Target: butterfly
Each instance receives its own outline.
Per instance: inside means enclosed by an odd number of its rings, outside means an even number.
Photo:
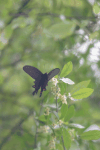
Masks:
[[[35,88],[35,92],[34,90],[32,94],[34,95],[36,92],[36,95],[38,91],[41,87],[40,98],[42,96],[42,92],[46,90],[46,87],[49,80],[51,79],[60,72],[60,69],[58,68],[53,69],[53,70],[48,73],[44,73],[44,75],[41,71],[34,67],[33,66],[25,65],[23,68],[24,71],[28,74],[34,79],[35,79],[34,83],[36,84],[31,87]]]

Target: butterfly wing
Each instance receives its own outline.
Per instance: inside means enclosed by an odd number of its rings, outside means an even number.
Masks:
[[[56,68],[54,69],[48,73],[48,81],[51,79],[60,72],[60,69],[58,68]]]
[[[28,74],[34,79],[36,80],[40,78],[41,78],[42,74],[43,73],[36,68],[35,67],[26,65],[26,66],[23,67],[23,70]]]
[[[40,71],[36,68],[35,67],[26,65],[26,66],[23,67],[23,70],[28,74],[34,79],[35,79],[34,83],[36,84],[33,86],[31,86],[35,88],[35,92],[34,90],[33,95],[38,92],[38,91],[40,87],[40,82],[43,75],[41,71]]]

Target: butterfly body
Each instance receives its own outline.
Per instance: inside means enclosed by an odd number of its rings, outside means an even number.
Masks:
[[[43,74],[42,73],[41,79],[34,83],[36,84],[33,86],[35,89],[35,90],[37,94],[37,92],[41,87],[41,91],[40,96],[41,94],[45,89],[46,91],[46,86],[48,82],[48,78],[47,73]],[[33,96],[35,93],[35,92],[33,92]]]
[[[23,70],[28,74],[34,79],[35,79],[34,83],[36,84],[31,87],[35,88],[35,92],[34,90],[33,95],[36,93],[36,95],[38,91],[41,87],[40,98],[41,96],[43,91],[47,90],[46,89],[47,84],[50,79],[59,73],[60,69],[58,68],[55,69],[51,71],[47,74],[48,73],[43,74],[41,71],[36,68],[35,67],[26,65],[26,66],[23,67]]]

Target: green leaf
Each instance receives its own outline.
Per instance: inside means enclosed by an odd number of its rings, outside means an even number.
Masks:
[[[95,145],[95,143],[91,141],[89,141],[89,146],[90,150],[96,150]]]
[[[41,115],[38,119],[41,121],[46,122],[46,119],[44,115]]]
[[[60,89],[60,92],[63,96],[64,94],[65,93],[67,88],[66,83],[62,82],[63,83],[58,83],[58,85]]]
[[[68,105],[64,104],[62,104],[61,110],[61,114],[60,119],[64,118],[64,117],[66,114],[68,110]]]
[[[100,131],[98,130],[90,130],[92,131],[84,132],[85,133],[81,134],[81,138],[85,140],[96,140],[100,138]]]
[[[9,39],[11,36],[13,32],[13,30],[11,26],[12,25],[8,25],[8,27],[7,25],[5,29],[4,32],[5,30],[5,35],[6,39]]]
[[[92,94],[93,90],[94,89],[88,88],[82,88],[84,89],[80,89],[80,90],[76,92],[71,95],[73,98],[78,99],[86,98]]]
[[[59,117],[57,112],[56,111],[52,111],[57,118],[59,121]]]
[[[94,32],[89,35],[89,39],[91,40],[92,39],[98,38],[99,37],[99,33],[100,32],[96,31]]]
[[[0,74],[0,85],[4,82],[4,78],[2,74]]]
[[[0,50],[2,50],[5,45],[5,43],[2,43],[0,40]]]
[[[64,142],[65,147],[68,149],[70,148],[71,144],[71,137],[68,131],[68,129],[67,131],[64,127],[63,130],[63,136],[61,137]]]
[[[100,7],[96,2],[93,7],[93,10],[95,14],[99,14],[100,12]]]
[[[67,112],[67,113],[64,118],[64,120],[65,122],[71,120],[69,119],[73,117],[75,112],[74,107],[73,105],[71,106],[70,107]]]
[[[56,129],[55,130],[56,137],[59,136],[57,137],[61,137],[63,131],[61,127],[60,127]]]
[[[55,38],[61,39],[66,37],[72,35],[76,26],[76,25],[75,21],[66,21],[62,22],[52,25],[47,32],[49,33],[47,34],[49,34]]]
[[[63,150],[63,148],[61,144],[56,144],[56,149],[59,150]]]
[[[60,77],[64,77],[68,75],[72,70],[73,66],[72,62],[71,61],[66,64],[64,66],[61,72]]]
[[[83,81],[75,85],[71,92],[70,93],[72,94],[80,90],[81,89],[86,88],[90,82],[92,80],[86,80],[88,81]]]

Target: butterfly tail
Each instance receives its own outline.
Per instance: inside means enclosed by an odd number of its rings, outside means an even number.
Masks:
[[[38,90],[35,90],[35,91],[34,90],[32,94],[35,95],[36,92],[37,95]]]
[[[42,96],[42,92],[40,92],[40,98]]]
[[[36,91],[35,92],[34,90],[32,94],[35,95]]]

